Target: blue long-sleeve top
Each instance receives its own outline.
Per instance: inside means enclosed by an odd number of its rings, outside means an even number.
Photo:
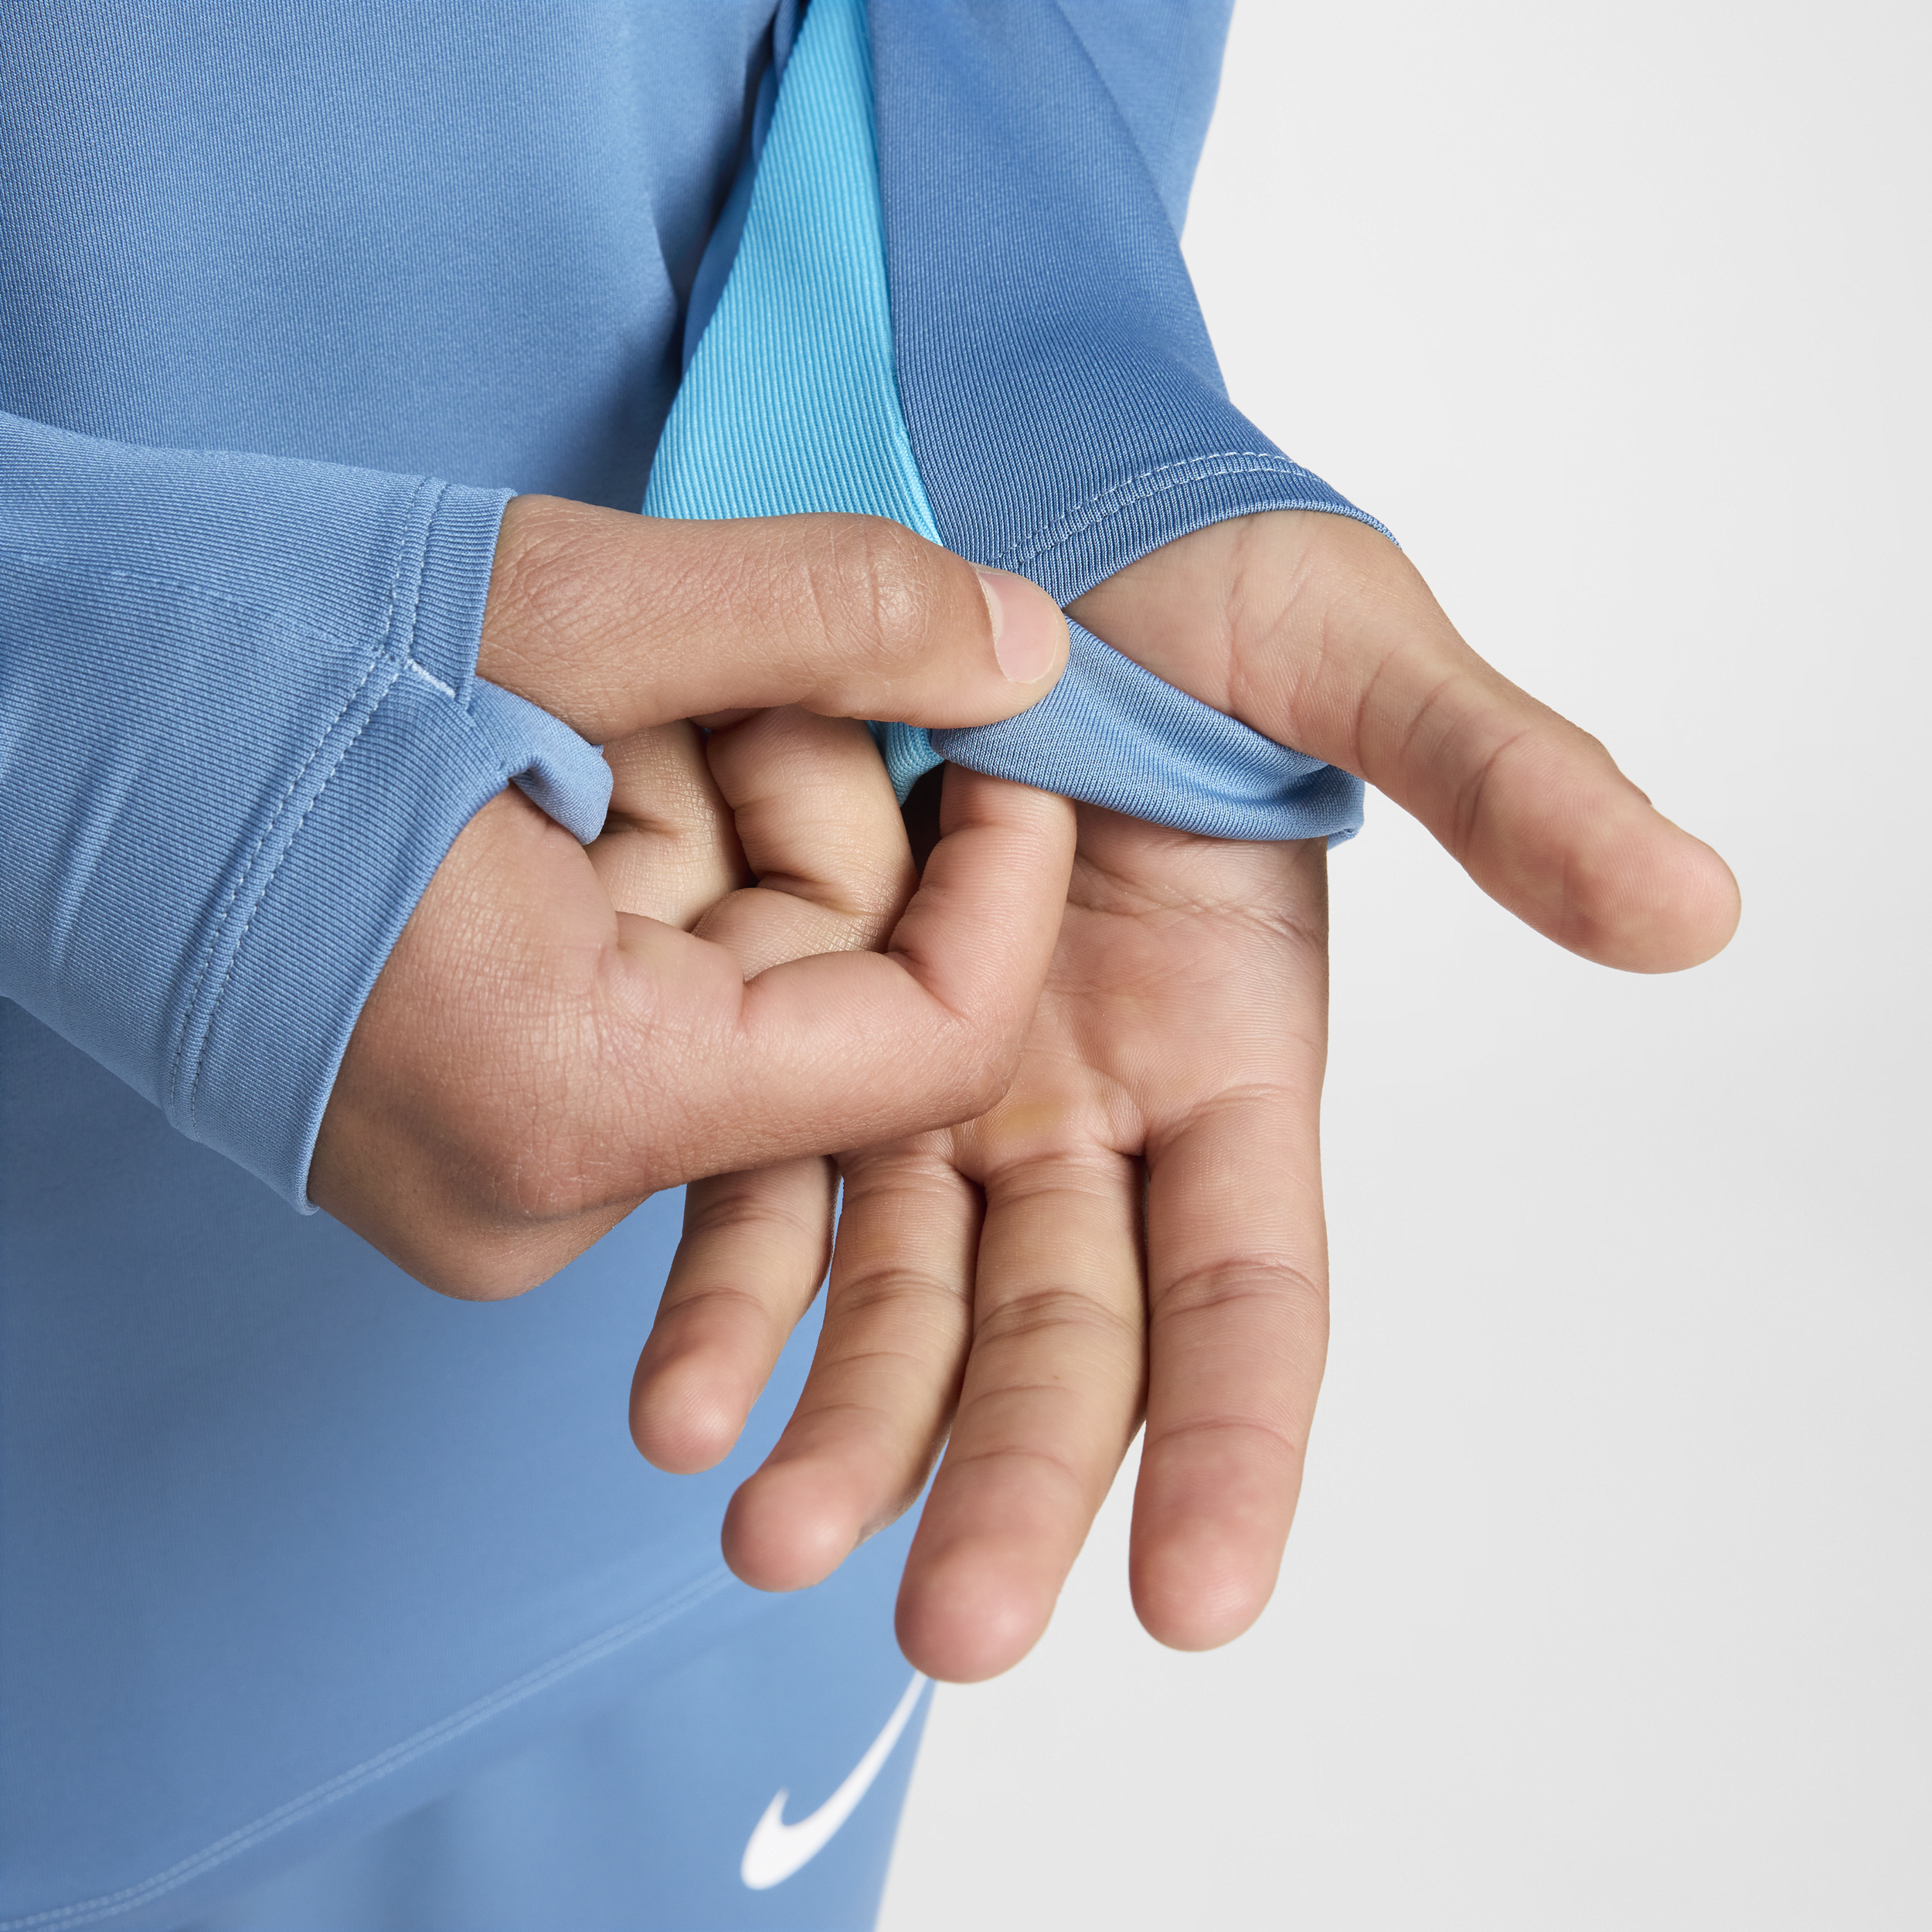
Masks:
[[[437,863],[478,806],[514,778],[587,835],[599,808],[600,761],[558,723],[474,675],[496,521],[518,490],[675,514],[855,506],[898,515],[971,557],[1029,573],[1064,600],[1185,529],[1255,509],[1350,509],[1227,403],[1179,260],[1176,233],[1212,100],[1226,9],[1087,0],[991,8],[874,0],[855,67],[832,44],[856,0],[797,15],[772,1],[92,10],[22,0],[0,15],[0,1932],[176,1923],[210,1887],[420,1800],[485,1750],[757,1606],[716,1567],[720,1504],[774,1427],[772,1410],[712,1478],[676,1482],[644,1469],[621,1438],[621,1386],[674,1230],[653,1202],[532,1302],[485,1311],[430,1301],[332,1223],[292,1216],[247,1174],[300,1205],[315,1132],[359,1005]],[[945,738],[945,755],[1210,830],[1333,835],[1355,822],[1353,781],[1268,747],[1082,639],[1077,675],[1026,720]],[[804,233],[770,130],[814,86],[869,148],[855,270],[871,290],[869,343],[787,391],[810,436],[827,433],[826,396],[868,386],[904,488],[874,496],[793,497],[754,447],[718,468],[735,383],[808,365],[755,353],[789,285],[748,283],[740,260]],[[932,755],[901,737],[888,747],[903,775]]]
[[[298,1202],[334,1071],[375,974],[454,835],[494,790],[521,776],[587,835],[599,818],[595,759],[539,713],[474,680],[475,650],[496,523],[508,493],[528,488],[633,507],[673,388],[680,309],[742,137],[744,90],[768,21],[743,5],[668,29],[645,9],[406,20],[414,48],[380,72],[341,70],[345,37],[325,12],[272,24],[213,12],[165,30],[148,15],[59,31],[16,9],[4,130],[11,243],[0,260],[0,571],[5,920],[0,987],[206,1141]],[[750,492],[729,447],[651,506],[713,515],[829,507],[885,509],[975,559],[1031,574],[1063,601],[1189,527],[1256,507],[1348,505],[1267,443],[1227,403],[1179,260],[1174,226],[1210,98],[1215,10],[1014,9],[1001,37],[971,10],[889,3],[876,10],[877,209],[858,249],[875,256],[879,387],[917,503],[839,492],[836,460]],[[1278,835],[1345,832],[1359,801],[1351,780],[1281,755],[1080,635],[1066,688],[1023,719],[944,743],[959,760],[1205,830]],[[846,291],[806,287],[788,311],[740,331],[726,405],[755,423],[747,391],[802,363]],[[902,778],[936,754],[903,732],[892,745]],[[671,44],[699,49],[673,81]]]

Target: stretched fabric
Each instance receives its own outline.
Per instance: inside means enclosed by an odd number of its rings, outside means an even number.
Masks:
[[[814,0],[776,98],[728,277],[697,342],[655,461],[643,506],[652,515],[720,518],[837,510],[885,515],[982,562],[1030,574],[1065,601],[1171,536],[1249,509],[1294,506],[1360,514],[1318,479],[1278,453],[1226,403],[1155,182],[1083,46],[1054,9],[873,8],[869,26],[861,0]],[[1043,703],[998,726],[930,733],[895,723],[879,730],[900,795],[943,758],[1197,832],[1250,838],[1346,838],[1361,824],[1362,787],[1351,775],[1270,742],[1141,669],[1075,623],[1069,672]],[[1076,170],[1051,152],[1002,163],[1068,185],[1056,197],[1016,196],[984,221],[981,166],[1006,139],[995,104],[1017,93],[1021,126],[1100,120],[1113,150]],[[1127,196],[1138,243],[1124,268],[1080,243],[1092,211]],[[1152,345],[1122,341],[1114,315],[1150,284],[1145,299],[1169,324]],[[873,103],[906,120],[937,90],[953,118],[935,134],[910,120],[882,152]],[[1043,386],[1066,393],[1070,361],[1076,437],[1042,440]],[[1060,42],[1046,50],[1063,97],[1036,99],[1027,43],[1056,26]],[[1028,314],[1026,276],[1079,291]],[[1029,260],[1001,260],[1008,234],[1040,226]],[[876,89],[871,48],[876,36],[903,75]],[[881,172],[900,210],[899,246],[889,248]],[[1168,246],[1148,269],[1146,235],[1166,232]]]

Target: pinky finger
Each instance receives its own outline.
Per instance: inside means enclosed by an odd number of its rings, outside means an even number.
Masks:
[[[652,1464],[672,1473],[689,1474],[713,1467],[730,1451],[794,1328],[813,1301],[829,1260],[837,1175],[830,1161],[809,1156],[768,1168],[692,1182],[686,1191],[684,1230],[654,1325],[638,1364],[631,1397],[631,1428],[637,1447]]]

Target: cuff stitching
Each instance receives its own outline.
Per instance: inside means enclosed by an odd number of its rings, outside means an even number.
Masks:
[[[403,661],[406,669],[446,697],[455,701],[459,697],[456,689],[434,674],[413,656],[405,655]]]
[[[246,920],[227,951],[226,963],[213,998],[192,1069],[177,1103],[183,1114],[184,1129],[192,1134],[196,1118],[199,1079],[208,1040],[249,931],[266,903],[282,867],[294,849],[303,826],[380,710],[386,688],[342,746],[328,771],[303,808],[258,891]],[[396,665],[393,651],[383,651],[372,661],[301,768],[304,773],[321,753],[329,734],[353,706],[356,695],[381,665]],[[401,664],[445,696],[455,696],[448,686],[412,658],[404,657]],[[501,788],[515,781],[499,752],[493,760]],[[250,869],[274,826],[272,818],[247,862]],[[220,944],[217,936],[196,982],[197,994]],[[192,1021],[195,1001],[191,995],[181,1046],[177,1048],[177,1066]],[[300,782],[299,771],[276,807],[276,818]],[[246,883],[247,870],[223,905],[223,917]]]
[[[407,611],[396,644],[406,661],[411,661],[423,581],[437,512],[447,488],[442,482],[422,479],[412,495],[405,522],[405,539],[414,538],[418,509],[427,491],[434,491],[423,519],[420,540],[406,541],[399,553],[396,579],[391,584],[391,600],[393,607],[405,563],[413,552],[415,566],[409,587]]]
[[[430,478],[417,478],[400,520],[395,560],[389,586],[383,626],[377,639],[377,647],[381,649],[390,637],[395,619],[397,595],[405,564],[412,550],[419,547],[414,542],[417,511],[426,489],[430,486]],[[413,599],[410,624],[413,625],[414,605]]]
[[[1156,466],[1138,472],[1073,509],[1053,524],[1019,543],[997,560],[996,567],[1014,570],[1103,522],[1118,515],[1135,503],[1196,481],[1233,474],[1277,475],[1304,479],[1332,495],[1315,474],[1285,456],[1250,451],[1215,452]]]
[[[333,716],[318,734],[313,747],[290,780],[269,815],[234,883],[216,913],[214,932],[183,1010],[180,1031],[171,1066],[168,1087],[170,1102],[185,1111],[185,1121],[192,1126],[193,1094],[207,1039],[240,943],[288,849],[287,843],[264,883],[240,934],[229,948],[228,964],[209,1014],[185,1089],[181,1084],[182,1063],[203,985],[222,947],[222,936],[230,912],[249,883],[256,865],[303,778],[326,749],[331,733],[348,714],[381,665],[396,662],[386,651],[373,655]],[[369,722],[366,717],[353,736],[359,736]],[[313,806],[313,799],[301,815],[304,820]]]
[[[198,1082],[208,1040],[243,944],[281,867],[294,849],[301,828],[380,708],[381,694],[341,748],[340,752],[313,795],[307,801],[255,897],[254,903],[229,950],[222,978],[216,990],[182,1098],[185,1128],[191,1135],[195,1124]]]

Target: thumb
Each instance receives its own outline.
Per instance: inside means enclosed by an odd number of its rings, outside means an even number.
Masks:
[[[943,726],[996,722],[1026,709],[1049,690],[1066,662],[1066,625],[1047,594],[1019,577],[978,568],[886,519],[833,514],[716,522],[660,520],[537,495],[510,502],[498,536],[479,650],[478,674],[551,712],[594,741],[608,742],[671,719],[792,704],[828,715]]]
[[[1463,641],[1412,564],[1382,536],[1355,520],[1318,512],[1270,512],[1209,527],[1147,556],[1074,604],[1073,614],[1116,648],[1270,737],[1360,774],[1421,821],[1494,899],[1556,943],[1600,963],[1640,971],[1672,971],[1701,962],[1727,944],[1740,913],[1736,883],[1717,852],[1658,813],[1598,741],[1509,682]],[[1206,639],[1202,611],[1215,613]]]

